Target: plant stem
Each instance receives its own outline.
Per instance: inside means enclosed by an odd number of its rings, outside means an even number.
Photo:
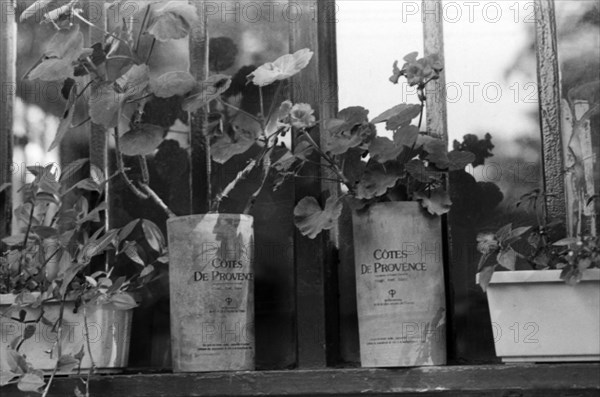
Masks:
[[[172,212],[164,202],[150,187],[150,186],[144,183],[140,183],[140,185],[145,191],[145,193],[149,196],[147,197],[153,200],[166,214],[168,218],[171,218],[176,217],[176,214]]]
[[[342,171],[332,158],[321,150],[321,149],[307,131],[303,128],[302,133],[323,159],[325,159],[331,166],[332,171],[339,177],[343,184],[347,187],[350,194],[354,195],[354,189],[349,180],[344,176]]]
[[[264,105],[264,101],[263,97],[262,86],[260,86],[258,87],[259,91],[259,97],[261,116],[260,120],[263,133],[265,129],[265,122]]]
[[[236,111],[244,114],[249,117],[255,121],[260,124],[262,122],[255,116],[254,116],[247,112],[219,98],[219,102],[225,106],[230,108]]]
[[[218,194],[216,196],[212,204],[210,211],[213,212],[218,212],[219,207],[221,202],[235,187],[239,182],[243,179],[253,170],[257,163],[258,162],[253,158],[243,170],[238,173],[235,179],[231,182]]]
[[[28,220],[26,232],[24,238],[22,245],[22,247],[26,247],[26,246],[31,229],[35,206],[35,201],[31,201],[31,208]]]
[[[421,110],[419,116],[418,128],[419,132],[422,124],[424,110],[425,104],[425,103],[422,99],[421,102]]]
[[[147,64],[151,56],[156,43],[156,38],[153,38],[150,49],[147,55],[145,62]]]
[[[148,4],[148,5],[142,21],[136,42],[136,44],[134,50],[137,55],[142,35],[146,26],[146,24],[150,11],[150,10],[152,3]]]
[[[149,184],[149,179],[150,181],[148,166],[145,155],[141,155],[139,156],[138,157],[139,161],[142,175],[142,180],[143,184]]]
[[[250,211],[255,203],[257,198],[261,192],[264,187],[270,171],[271,163],[270,155],[272,151],[271,147],[263,157],[262,161],[263,167],[262,166],[263,175],[260,186],[258,188],[252,195],[248,200],[244,210],[243,214],[247,215]]]
[[[115,147],[117,168],[119,172],[122,176],[126,184],[133,193],[138,197],[142,199],[146,199],[149,197],[139,190],[130,179],[126,173],[124,166],[122,155],[120,148],[120,140],[119,136],[118,127],[114,127],[114,131]]]
[[[95,365],[91,351],[91,348],[89,338],[87,319],[87,310],[84,304],[83,308],[84,324],[85,329],[84,330],[84,335],[86,342],[87,349],[91,364],[88,373],[86,384],[86,397],[89,397],[89,385],[91,376],[95,368]]]

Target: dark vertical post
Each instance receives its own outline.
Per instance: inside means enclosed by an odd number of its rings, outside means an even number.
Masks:
[[[337,361],[339,353],[339,327],[337,293],[337,253],[338,229],[333,229],[328,233],[324,233],[313,240],[306,238],[297,233],[295,242],[297,335],[298,368],[313,368],[324,367]],[[337,83],[335,41],[335,14],[336,6],[334,0],[318,2],[295,2],[289,7],[291,24],[290,51],[294,52],[303,48],[308,48],[314,51],[314,56],[307,68],[301,73],[294,77],[292,83],[292,98],[294,103],[305,102],[313,105],[317,119],[327,119],[335,116],[337,109]],[[308,195],[319,198],[323,202],[330,196],[338,195],[339,185],[320,181],[319,176],[323,176],[321,166],[306,166],[306,174],[316,177],[296,181],[296,202]],[[317,142],[324,141],[317,127],[311,133]]]
[[[440,138],[448,144],[447,108],[446,103],[446,74],[444,69],[437,81],[433,81],[432,88],[427,90],[426,111],[426,127],[429,134]],[[442,10],[442,0],[423,0],[422,3],[424,56],[437,54],[441,63],[445,68],[444,42]],[[442,237],[444,244],[444,269],[446,304],[446,330],[451,329],[449,322],[451,318],[448,312],[452,313],[451,297],[449,293],[451,289],[449,260],[451,247],[449,238],[450,232],[448,218],[444,215],[442,219]],[[447,343],[451,352],[452,350],[452,343]],[[446,188],[448,189],[448,180],[446,180]]]
[[[191,213],[201,213],[208,212],[211,193],[210,178],[211,162],[206,128],[208,124],[208,110],[203,108],[190,114],[191,170],[190,174],[191,198]],[[199,18],[190,35],[190,71],[197,81],[204,81],[209,75],[208,59],[209,41],[207,25],[207,15],[204,11],[204,1],[195,0],[195,4]]]
[[[17,31],[15,19],[16,5],[16,0],[2,1],[0,12],[0,82],[2,89],[0,104],[0,187],[4,185],[5,189],[0,194],[0,237],[10,234],[12,208],[11,195],[12,189],[3,184],[11,182],[12,168],[12,146],[13,112],[16,89],[16,37]]]
[[[540,124],[542,136],[543,166],[544,174],[544,188],[546,192],[553,193],[553,197],[547,197],[548,216],[554,219],[566,220],[564,173],[561,136],[561,100],[559,68],[554,0],[535,0],[536,42]]]

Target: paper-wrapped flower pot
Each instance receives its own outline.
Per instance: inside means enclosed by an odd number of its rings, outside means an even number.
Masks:
[[[253,370],[255,365],[254,308],[254,241],[253,220],[252,216],[237,214],[207,214],[172,218],[167,222],[169,245],[169,261],[172,356],[174,372],[191,372],[241,370]]]
[[[443,269],[441,223],[440,218],[427,215],[417,202],[390,202],[375,204],[353,214],[354,249],[355,254],[361,366],[366,367],[399,367],[433,365],[442,365],[446,363],[446,335],[444,274]]]

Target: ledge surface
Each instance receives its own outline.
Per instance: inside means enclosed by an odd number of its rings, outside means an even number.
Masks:
[[[540,397],[596,397],[600,396],[600,363],[577,363],[573,364],[523,364],[431,367],[384,369],[342,369],[230,372],[172,374],[168,373],[156,374],[100,375],[92,377],[90,392],[93,397],[179,397],[214,396],[425,396],[457,396]],[[78,386],[83,389],[81,381],[76,377],[56,378],[48,396],[72,396],[74,388]],[[35,396],[40,394],[18,392],[15,385],[0,389],[0,397]]]

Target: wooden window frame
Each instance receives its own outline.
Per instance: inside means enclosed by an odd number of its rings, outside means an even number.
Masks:
[[[252,396],[257,395],[363,395],[474,396],[487,395],[510,396],[597,396],[600,389],[600,363],[570,364],[479,365],[386,369],[335,369],[340,362],[337,268],[340,256],[339,229],[334,229],[327,236],[312,240],[296,235],[297,366],[296,370],[219,373],[170,374],[134,373],[95,377],[90,388],[94,396],[205,396],[228,395]],[[545,189],[557,194],[547,199],[550,216],[565,220],[565,194],[562,156],[556,156],[556,148],[562,148],[560,135],[560,94],[553,0],[535,0],[540,111]],[[312,13],[317,6],[317,22],[291,24],[290,51],[308,47],[315,51],[315,60],[304,73],[296,77],[295,86],[323,87],[337,80],[334,20],[327,23],[334,0],[315,3],[299,2],[302,12]],[[192,170],[190,174],[191,192],[190,203],[203,203],[207,188],[203,176],[207,162],[204,148],[206,144],[202,131],[205,115],[199,112],[192,120]],[[15,86],[16,30],[14,16],[4,12],[0,33],[0,79],[5,87]],[[10,181],[10,160],[12,156],[12,112],[14,93],[4,90],[0,110],[0,158],[5,161],[0,170],[0,184]],[[207,60],[206,20],[192,33],[192,73],[199,79],[207,76]],[[443,56],[443,30],[441,19],[427,13],[424,25],[425,54],[436,52]],[[432,100],[426,105],[432,110],[427,114],[428,129],[447,140],[447,128],[445,102]],[[315,195],[321,198],[338,194],[338,186],[316,179],[296,184],[296,196]],[[97,126],[91,126],[91,162],[106,169],[106,132]],[[9,233],[11,214],[10,189],[0,195],[0,236]],[[80,381],[77,377],[56,378],[51,395],[69,395]],[[337,111],[337,96],[320,102],[317,111],[319,118],[333,117]],[[295,101],[313,101],[306,90],[300,93],[291,92]],[[22,395],[13,386],[1,390],[3,397]],[[205,210],[202,204],[197,205],[189,211],[198,212]],[[432,2],[423,0],[422,7],[431,7]],[[438,86],[445,87],[443,73]],[[319,175],[319,166],[309,172]],[[317,130],[314,139],[322,140]],[[15,5],[16,0],[9,0],[8,4]]]

